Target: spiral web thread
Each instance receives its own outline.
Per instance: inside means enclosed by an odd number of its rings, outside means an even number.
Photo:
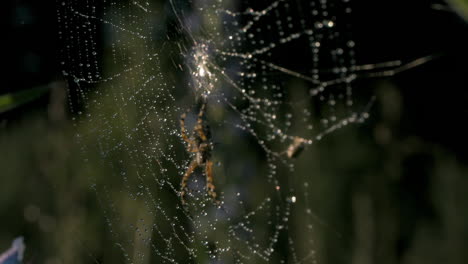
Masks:
[[[428,58],[402,65],[399,61],[362,65],[356,63],[349,19],[352,13],[349,1],[294,1],[290,0],[266,1],[172,1],[167,2],[69,0],[57,2],[58,33],[63,44],[61,55],[63,74],[69,83],[70,105],[77,131],[76,136],[86,162],[81,175],[89,178],[91,187],[96,193],[113,242],[119,250],[124,262],[133,263],[271,263],[317,263],[314,225],[319,222],[308,202],[312,188],[308,182],[311,176],[294,173],[294,156],[301,157],[301,151],[340,128],[365,121],[373,101],[372,94],[364,102],[354,102],[353,85],[358,78],[389,76],[425,62]],[[195,154],[187,153],[179,122],[181,114],[188,111],[186,126],[189,134],[194,130],[200,99],[207,104],[203,124],[211,128],[213,149],[211,159],[215,165],[213,176],[220,203],[213,204],[204,187],[204,170],[197,169],[188,184],[187,206],[182,206],[179,195],[179,183]]]

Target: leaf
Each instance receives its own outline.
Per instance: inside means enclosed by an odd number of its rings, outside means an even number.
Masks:
[[[0,95],[0,114],[5,112],[16,108],[20,106],[33,101],[39,98],[43,95],[49,91],[50,87],[48,86],[41,86],[29,89],[20,91],[15,93],[11,93]]]
[[[455,11],[457,13],[467,22],[468,22],[468,0],[449,0],[448,2]]]

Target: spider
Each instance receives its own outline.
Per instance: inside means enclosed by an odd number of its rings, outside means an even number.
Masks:
[[[213,163],[211,160],[211,153],[213,146],[211,139],[210,129],[208,125],[204,123],[205,112],[206,108],[206,102],[202,102],[197,118],[197,121],[193,129],[192,136],[188,137],[185,125],[186,112],[182,114],[180,118],[181,134],[182,139],[188,144],[187,151],[191,153],[194,153],[193,158],[182,179],[181,186],[180,196],[183,204],[185,204],[184,198],[188,180],[196,168],[200,167],[204,169],[206,177],[206,185],[207,191],[214,201],[216,201],[216,196],[215,187],[213,183],[213,175],[212,171]]]

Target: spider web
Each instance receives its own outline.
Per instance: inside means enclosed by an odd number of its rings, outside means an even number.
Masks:
[[[365,121],[373,101],[371,94],[361,103],[353,96],[353,81],[362,77],[388,76],[421,63],[426,59],[399,68],[399,61],[368,65],[356,64],[350,23],[351,7],[348,0],[338,1],[184,1],[172,0],[167,2],[67,0],[57,2],[57,14],[63,46],[61,54],[63,74],[69,82],[69,102],[77,132],[76,137],[86,162],[80,175],[88,178],[101,206],[113,246],[119,250],[119,262],[131,263],[317,263],[316,223],[326,227],[314,214],[309,202],[311,176],[294,173],[294,156],[302,157],[301,150],[307,151],[316,142],[340,128]],[[211,160],[216,164],[213,175],[220,203],[215,205],[205,191],[205,172],[199,167],[190,179],[186,206],[182,206],[179,195],[180,181],[194,155],[186,152],[187,144],[182,140],[179,119],[182,113],[189,112],[185,125],[192,134],[201,99],[206,102],[205,124],[211,128],[213,151]]]

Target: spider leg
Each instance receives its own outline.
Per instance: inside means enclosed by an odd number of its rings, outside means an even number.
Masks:
[[[203,103],[200,108],[199,115],[198,113],[197,123],[194,130],[197,132],[201,140],[205,142],[206,141],[208,140],[207,136],[204,131],[203,126],[203,117],[205,113],[206,105],[206,103]]]
[[[187,130],[185,126],[185,122],[186,114],[188,113],[184,112],[181,116],[180,119],[181,135],[182,139],[190,145],[196,146],[194,145],[196,145],[195,141],[190,139],[187,135]]]
[[[206,186],[208,193],[212,198],[215,202],[216,201],[216,197],[217,195],[215,191],[215,187],[213,183],[213,175],[212,170],[213,162],[211,161],[206,161],[205,167],[206,179]]]
[[[193,172],[198,166],[199,165],[196,160],[193,160],[190,164],[182,179],[181,186],[180,196],[181,198],[182,204],[185,204],[184,195],[185,197],[185,190],[187,186],[187,182]]]

